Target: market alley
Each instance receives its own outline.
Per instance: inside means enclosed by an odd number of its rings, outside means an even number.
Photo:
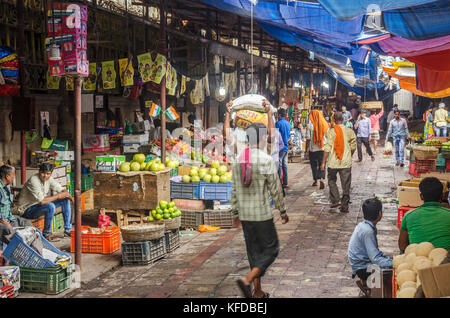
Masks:
[[[385,158],[379,152],[374,163],[367,157],[360,163],[354,162],[351,195],[350,213],[343,214],[329,208],[328,199],[328,187],[323,190],[311,187],[312,180],[309,163],[289,163],[291,186],[287,192],[286,203],[290,220],[288,224],[282,225],[277,211],[275,217],[280,243],[280,254],[262,280],[262,288],[273,297],[359,297],[359,290],[351,278],[351,270],[347,258],[347,246],[355,225],[362,220],[361,204],[363,200],[375,195],[390,203],[383,203],[384,217],[378,225],[378,239],[381,250],[390,256],[398,252],[397,242],[398,232],[396,225],[397,218],[396,195],[396,184],[407,177],[407,168],[396,167],[393,157]],[[174,297],[178,298],[197,297],[242,297],[235,280],[249,270],[242,230],[233,228],[203,233],[195,231],[182,231],[181,246],[164,259],[147,266],[128,266],[120,267],[94,280],[80,289],[65,295],[65,297]]]

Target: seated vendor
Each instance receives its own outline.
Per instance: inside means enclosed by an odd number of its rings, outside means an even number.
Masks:
[[[73,198],[70,193],[54,180],[51,176],[54,168],[53,164],[47,163],[42,163],[39,169],[39,173],[31,177],[25,184],[20,194],[17,206],[17,210],[18,214],[28,219],[36,219],[45,214],[45,218],[43,234],[46,239],[50,241],[56,241],[59,239],[51,234],[51,226],[56,208],[61,206],[64,222],[64,236],[70,237],[72,228],[71,221],[71,200],[73,203]],[[52,192],[56,192],[56,195],[52,195]]]
[[[423,205],[406,213],[402,220],[400,233],[398,242],[400,251],[403,252],[408,245],[416,243],[429,242],[433,244],[435,248],[442,248],[450,250],[450,209],[444,207],[441,203],[443,192],[443,186],[440,180],[431,176],[423,179],[419,185],[420,196],[424,203]]]
[[[8,244],[9,242],[7,236],[11,234],[14,227],[21,227],[32,226],[32,224],[29,220],[16,216],[12,215],[13,196],[11,192],[10,186],[15,178],[15,168],[11,166],[7,165],[0,166],[0,246],[2,242]]]
[[[382,219],[382,203],[378,199],[372,198],[364,201],[362,208],[364,217],[364,221],[360,222],[356,227],[350,239],[348,250],[348,255],[349,263],[351,266],[353,274],[352,279],[357,276],[361,279],[356,283],[361,290],[368,296],[370,292],[366,282],[371,274],[371,272],[368,267],[372,264],[386,268],[391,268],[393,264],[392,259],[381,252],[378,247],[376,224]]]

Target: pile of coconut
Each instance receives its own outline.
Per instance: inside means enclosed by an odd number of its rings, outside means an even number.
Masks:
[[[447,250],[442,248],[434,248],[433,244],[429,242],[425,242],[418,244],[409,244],[405,250],[404,254],[393,257],[393,264],[395,271],[396,281],[399,289],[398,298],[412,298],[416,295],[417,288],[421,285],[418,271],[427,268],[440,265],[447,256]]]

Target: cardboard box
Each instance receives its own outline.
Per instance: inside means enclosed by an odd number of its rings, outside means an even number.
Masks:
[[[398,202],[399,206],[416,207],[420,206],[425,202],[420,198],[420,194],[419,185],[422,179],[423,178],[416,178],[414,179],[406,180],[400,183],[397,188],[397,192]],[[447,185],[445,181],[441,181],[443,185],[444,189],[443,191],[444,193],[448,191]]]
[[[119,168],[121,163],[125,162],[126,160],[125,156],[107,155],[109,156],[97,156],[96,159],[96,169],[97,171],[108,172],[116,172]]]
[[[360,104],[360,108],[363,109],[382,109],[383,107],[383,102],[381,101],[371,101],[369,102],[363,102]]]
[[[123,145],[123,153],[138,153],[139,151],[139,147],[142,145],[140,144],[126,144],[128,145]]]
[[[86,152],[99,152],[106,151],[110,149],[109,139],[109,135],[105,134],[97,135],[89,135],[85,134],[84,136],[83,134],[83,151]]]
[[[67,161],[71,161],[75,160],[74,155],[74,151],[56,151],[56,156],[55,160]]]
[[[82,211],[89,210],[94,210],[94,190],[92,189],[86,191],[81,194],[82,200],[84,200],[84,207],[82,204]]]
[[[89,61],[85,60],[80,60],[77,59],[73,60],[65,60],[64,63],[64,70],[66,74],[71,75],[79,75],[88,76],[89,74]]]
[[[191,169],[191,167],[189,166],[179,166],[178,169],[178,175],[182,176],[184,175],[188,175]]]
[[[450,263],[424,269],[419,271],[419,275],[423,290],[426,298],[435,298],[446,297],[450,296]]]
[[[122,142],[124,145],[139,144],[141,145],[146,144],[149,142],[149,134],[141,134],[137,135],[124,135],[123,138]]]

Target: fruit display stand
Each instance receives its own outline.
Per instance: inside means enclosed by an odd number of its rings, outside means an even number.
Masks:
[[[109,172],[96,173],[94,176],[94,205],[96,209],[131,210],[144,210],[148,211],[149,207],[156,206],[160,200],[170,201],[170,168],[165,168],[164,170],[155,172],[156,171]]]

